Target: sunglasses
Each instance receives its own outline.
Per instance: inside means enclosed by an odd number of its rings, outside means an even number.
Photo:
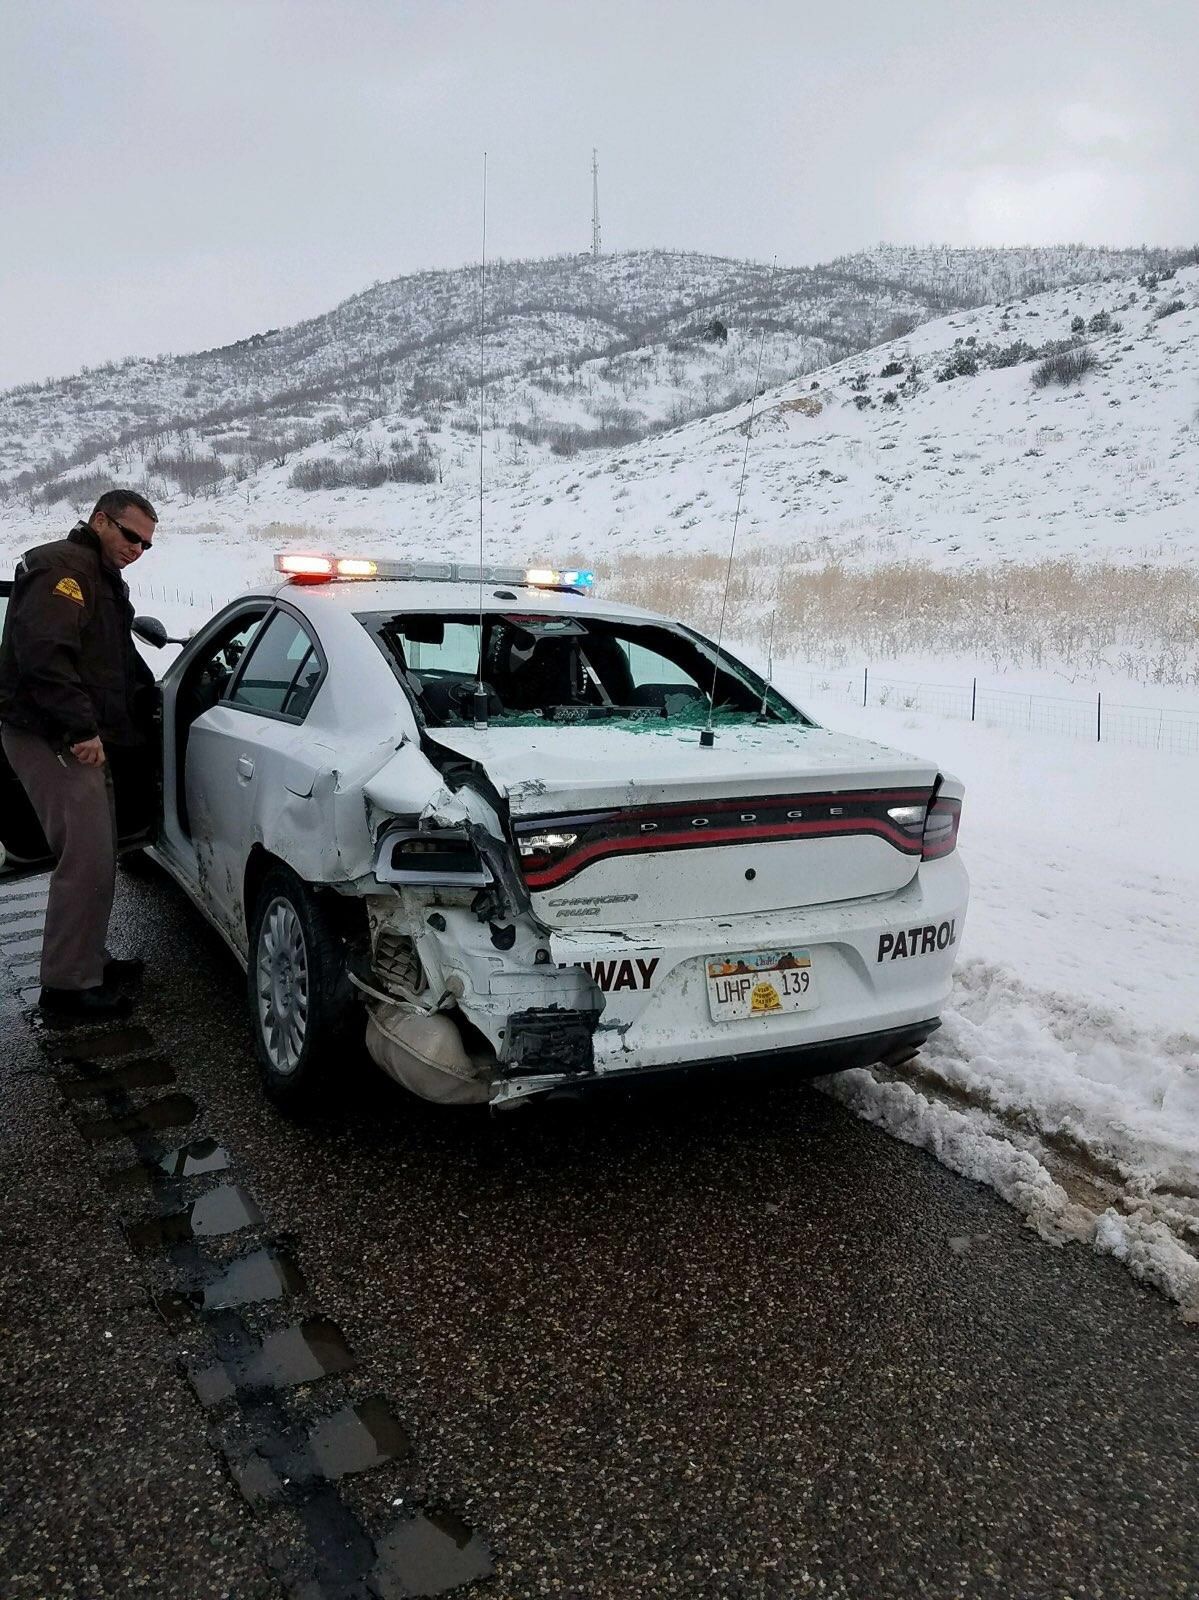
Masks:
[[[143,551],[149,551],[152,547],[152,541],[144,539],[113,517],[109,515],[108,519],[121,533],[128,542],[140,546]]]

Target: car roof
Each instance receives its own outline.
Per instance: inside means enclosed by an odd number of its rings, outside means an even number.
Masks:
[[[360,613],[383,612],[478,612],[481,603],[478,582],[399,579],[339,580],[316,583],[283,582],[269,592],[316,619],[329,611]],[[489,581],[483,584],[482,605],[484,612],[496,614],[544,612],[548,615],[575,615],[616,620],[664,622],[670,619],[638,607],[577,593]]]

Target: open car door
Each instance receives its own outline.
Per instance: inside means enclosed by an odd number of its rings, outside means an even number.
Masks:
[[[145,749],[113,752],[112,771],[117,800],[118,850],[134,849],[150,842],[157,831],[160,808],[158,772],[161,745],[160,718],[151,702],[161,698],[156,688],[148,693],[144,716],[151,724]],[[12,881],[52,869],[55,861],[29,799],[0,747],[0,887]],[[0,631],[12,588],[12,580],[0,579]]]
[[[17,878],[48,869],[53,865],[53,858],[25,792],[0,748],[0,885]],[[3,627],[4,617],[13,586],[11,579],[0,579],[0,632]]]

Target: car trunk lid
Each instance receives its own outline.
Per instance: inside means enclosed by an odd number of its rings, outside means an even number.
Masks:
[[[479,764],[507,802],[535,912],[549,926],[606,928],[723,913],[781,910],[894,892],[909,882],[920,864],[922,817],[937,776],[935,764],[859,739],[803,725],[754,725],[720,729],[714,747],[703,748],[696,729],[618,728],[593,724],[572,727],[437,729],[435,743]]]

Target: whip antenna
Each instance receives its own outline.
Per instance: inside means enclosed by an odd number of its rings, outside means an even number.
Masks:
[[[701,747],[713,747],[714,735],[712,726],[723,636],[739,519],[746,477],[750,442],[756,409],[766,334],[766,322],[764,318],[759,344],[750,413],[746,429],[746,440],[729,551],[716,645],[716,656],[713,666],[712,685],[707,723],[700,736]],[[773,285],[777,256],[772,262],[768,288]]]
[[[476,689],[473,699],[473,723],[476,728],[486,728],[488,720],[488,700],[483,678],[484,612],[484,433],[485,417],[484,408],[485,386],[484,382],[486,274],[487,154],[484,151],[483,170],[482,220],[482,241],[480,271],[479,354],[479,546],[478,601],[479,624],[478,633],[478,668]]]
[[[773,644],[778,602],[776,593],[776,602],[771,614],[768,644],[767,676],[763,686],[763,694],[758,716],[756,720],[760,723],[768,721],[766,713],[767,702],[773,678]]]

